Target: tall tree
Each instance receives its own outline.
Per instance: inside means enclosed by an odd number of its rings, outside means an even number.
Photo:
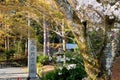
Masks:
[[[109,12],[106,14],[104,12],[105,7],[102,6],[106,6],[107,3],[109,7],[109,10],[111,6],[112,7],[109,3],[109,2],[102,5],[103,4],[99,3],[95,0],[76,0],[54,0],[59,7],[61,12],[63,12],[64,15],[65,13],[66,18],[66,22],[67,22],[69,27],[72,31],[76,39],[76,41],[80,50],[82,57],[83,55],[84,61],[85,69],[88,74],[88,80],[109,80],[111,75],[110,76],[111,65],[109,65],[109,71],[106,66],[107,65],[109,61],[106,61],[106,59],[110,57],[107,56],[112,54],[108,52],[111,47],[110,43],[109,32],[111,32],[111,28],[115,22],[117,22],[119,19],[116,18],[118,20],[113,20],[116,19],[111,14],[114,10],[115,12],[115,8],[113,8],[113,11]],[[104,30],[104,40],[100,49],[98,53],[95,53],[95,55],[100,55],[97,58],[92,55],[94,54],[90,54],[92,50],[91,49],[88,44],[87,39],[88,36],[87,32],[88,26],[91,21],[91,23],[100,24],[98,23],[101,22],[102,22]],[[119,3],[120,2],[115,2],[111,5],[118,5]],[[117,10],[116,13],[120,11],[118,10]],[[118,15],[113,14],[116,16]],[[95,17],[97,18],[92,18]],[[98,22],[96,21],[100,21],[99,22]],[[94,17],[91,17],[92,16]]]

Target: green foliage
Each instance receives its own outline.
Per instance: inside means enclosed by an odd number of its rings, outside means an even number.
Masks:
[[[13,55],[14,55],[15,51],[16,50],[11,49],[7,51],[6,50],[5,55],[8,61]]]
[[[37,62],[39,62],[44,65],[48,64],[49,62],[49,56],[44,56],[43,54],[39,54],[41,55],[37,56]]]
[[[68,58],[67,62],[66,60],[67,64],[74,64],[74,63],[83,67],[83,59],[81,55],[77,53],[79,53],[79,51],[77,50],[74,51],[76,52],[66,51],[65,55],[67,59]]]
[[[87,75],[84,68],[83,63],[83,61],[81,55],[77,53],[69,51],[68,51],[64,54],[66,54],[66,58],[70,59],[66,62],[66,66],[64,66],[60,68],[59,67],[54,70],[55,71],[49,72],[43,77],[43,80],[57,80],[55,79],[60,80],[83,80],[81,79],[87,76]],[[74,68],[70,67],[71,64],[75,64],[76,66]]]
[[[56,68],[56,70],[49,72],[43,77],[43,80],[55,80],[55,77],[57,80],[56,76],[57,77],[58,70]]]
[[[58,18],[62,19],[63,17],[63,15],[59,12],[54,12],[53,15]]]
[[[5,48],[1,46],[0,47],[0,53],[4,52]]]
[[[72,53],[69,49],[67,52],[66,50],[65,56],[71,58],[73,57],[73,51]]]
[[[61,69],[57,69],[53,70],[55,71],[49,72],[44,76],[43,80],[57,80],[55,79],[60,80],[82,80],[82,78],[86,77],[86,72],[83,70],[85,69],[80,66],[75,66],[77,67],[69,70],[65,67],[64,67]]]
[[[103,37],[102,37],[103,35],[102,31],[100,31],[98,32],[93,30],[92,32],[89,32],[90,40],[91,40],[92,48],[93,50],[98,51],[102,45],[103,43]],[[100,32],[101,32],[101,33],[100,34]]]

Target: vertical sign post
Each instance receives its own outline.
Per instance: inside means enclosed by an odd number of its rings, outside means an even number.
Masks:
[[[37,51],[36,47],[36,43],[34,39],[28,39],[28,62],[29,76],[30,79],[35,79],[36,77],[36,55]]]

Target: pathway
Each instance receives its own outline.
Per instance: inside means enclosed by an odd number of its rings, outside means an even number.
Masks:
[[[112,70],[112,80],[120,80],[120,57],[117,57],[114,63]]]
[[[17,80],[17,79],[22,77],[23,79],[21,80],[25,80],[27,79],[24,79],[28,77],[28,73],[26,72],[25,71],[23,67],[15,67],[13,68],[4,68],[0,69],[0,80]]]

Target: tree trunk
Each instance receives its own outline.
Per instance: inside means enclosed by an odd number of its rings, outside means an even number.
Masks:
[[[63,49],[64,53],[66,50],[66,46],[65,35],[65,31],[64,20],[62,20],[62,37]]]
[[[67,58],[65,56],[66,46],[65,35],[65,31],[64,20],[62,20],[62,40],[63,48],[62,46],[64,53],[64,59]],[[64,60],[64,65],[66,64],[66,60]]]
[[[5,53],[7,50],[7,36],[5,36]],[[6,28],[7,29],[5,24],[5,33],[7,32]]]
[[[59,6],[61,11],[65,14],[66,18],[66,22],[68,26],[71,30],[72,31],[79,48],[80,52],[83,57],[83,58],[85,69],[88,75],[88,79],[86,80],[108,80],[110,79],[111,71],[110,72],[111,68],[111,65],[113,60],[112,60],[109,59],[112,59],[108,56],[111,55],[112,49],[110,48],[114,47],[110,45],[111,43],[111,39],[110,41],[109,35],[106,35],[109,33],[106,33],[108,31],[107,28],[108,25],[107,24],[105,20],[105,24],[104,26],[106,29],[104,38],[104,44],[101,46],[103,46],[99,54],[100,54],[100,58],[96,58],[91,55],[91,51],[90,47],[89,47],[87,42],[86,27],[83,22],[82,24],[80,21],[81,21],[81,20],[78,12],[76,11],[75,10],[76,5],[77,5],[75,1],[75,0],[74,1],[68,0],[55,0],[57,5]],[[111,60],[110,61],[109,61],[107,60]],[[110,66],[109,64],[110,62]],[[97,56],[97,53],[96,54]]]
[[[30,13],[28,11],[28,40],[30,37],[30,22],[31,24],[30,19]]]
[[[43,15],[43,21],[44,33],[44,48],[43,46],[44,51],[44,55],[52,56],[50,54],[50,47],[49,34],[49,26],[45,20],[45,15]]]
[[[47,55],[47,31],[45,19],[45,16],[43,14],[43,21],[44,33],[44,48],[43,46],[44,52],[43,50],[44,54],[43,52],[44,56]]]
[[[5,51],[7,51],[7,40],[5,36]]]
[[[8,44],[7,42],[8,48],[8,52],[10,48],[10,47],[9,43],[10,45],[9,37],[7,37],[8,42],[7,40]]]
[[[47,46],[47,55],[50,57],[51,56],[50,51],[50,46],[49,33],[49,26],[46,22],[46,34]]]

